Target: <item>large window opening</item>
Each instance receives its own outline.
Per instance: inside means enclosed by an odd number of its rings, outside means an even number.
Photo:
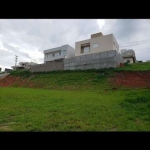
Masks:
[[[81,45],[81,53],[86,53],[90,52],[90,44],[88,43]]]

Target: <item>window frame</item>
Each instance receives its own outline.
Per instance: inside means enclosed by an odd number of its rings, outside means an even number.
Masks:
[[[96,48],[99,47],[99,43],[93,43],[93,48]],[[94,47],[94,45],[98,45],[96,46]]]
[[[80,53],[86,53],[90,52],[90,43],[86,43],[81,45],[81,49]],[[89,51],[87,52],[83,51],[85,50],[83,49],[87,47],[89,47]]]
[[[66,56],[67,50],[63,50],[63,55]],[[64,52],[65,52],[65,53],[64,54]]]

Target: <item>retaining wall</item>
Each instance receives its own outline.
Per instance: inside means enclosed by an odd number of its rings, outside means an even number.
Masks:
[[[30,67],[30,71],[33,72],[45,72],[59,70],[64,70],[64,62],[62,61],[57,61],[59,62],[55,61],[51,61],[53,62],[48,62],[44,64],[40,64],[36,65]]]
[[[110,68],[114,68],[119,67],[123,60],[120,54],[115,50],[110,50],[112,51],[107,51],[90,54],[89,54],[78,56],[73,57],[69,58],[65,58],[64,60],[60,61],[54,61],[48,62],[44,64],[35,65],[30,67],[30,71],[33,72],[45,72],[57,70],[80,70],[93,69]]]
[[[101,52],[90,54],[78,56],[70,58],[68,58],[64,59],[64,70],[71,70],[80,69],[78,70],[93,69],[110,68],[114,68],[119,67],[122,60],[122,58],[120,54],[115,50],[110,50],[112,51],[107,51]]]

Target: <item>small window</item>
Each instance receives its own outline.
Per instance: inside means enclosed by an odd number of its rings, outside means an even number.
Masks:
[[[55,56],[59,56],[59,52],[57,52],[56,51]]]
[[[55,54],[53,52],[52,57],[55,57]]]
[[[93,46],[93,48],[96,48],[100,45],[98,43],[94,43]]]
[[[63,55],[66,55],[66,50],[63,50]]]
[[[59,55],[61,55],[61,51],[60,50]]]
[[[127,63],[130,63],[130,60],[127,60]]]

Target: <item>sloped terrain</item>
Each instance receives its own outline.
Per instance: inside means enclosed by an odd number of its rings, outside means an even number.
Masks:
[[[112,78],[113,83],[118,87],[121,86],[136,88],[150,88],[150,71],[144,72],[133,72],[129,71],[131,72],[127,72],[117,73],[115,74],[114,78]]]
[[[56,72],[50,73],[52,72],[46,73],[39,73],[28,75],[27,77],[15,75],[9,75],[5,78],[4,79],[0,79],[0,86],[5,87],[9,86],[16,87],[23,87],[51,89],[72,89],[85,88],[85,89],[97,87],[102,88],[115,87],[119,88],[123,86],[125,87],[142,88],[150,88],[150,71],[132,71],[114,72],[113,70],[107,71],[108,70],[103,71],[99,70],[93,70],[91,71],[84,71]]]
[[[134,64],[115,69],[87,70],[83,71],[79,70],[73,71],[56,71],[44,73],[32,73],[25,71],[17,71],[13,72],[5,78],[0,80],[0,131],[150,131],[150,67],[150,63],[142,63],[140,64]]]

